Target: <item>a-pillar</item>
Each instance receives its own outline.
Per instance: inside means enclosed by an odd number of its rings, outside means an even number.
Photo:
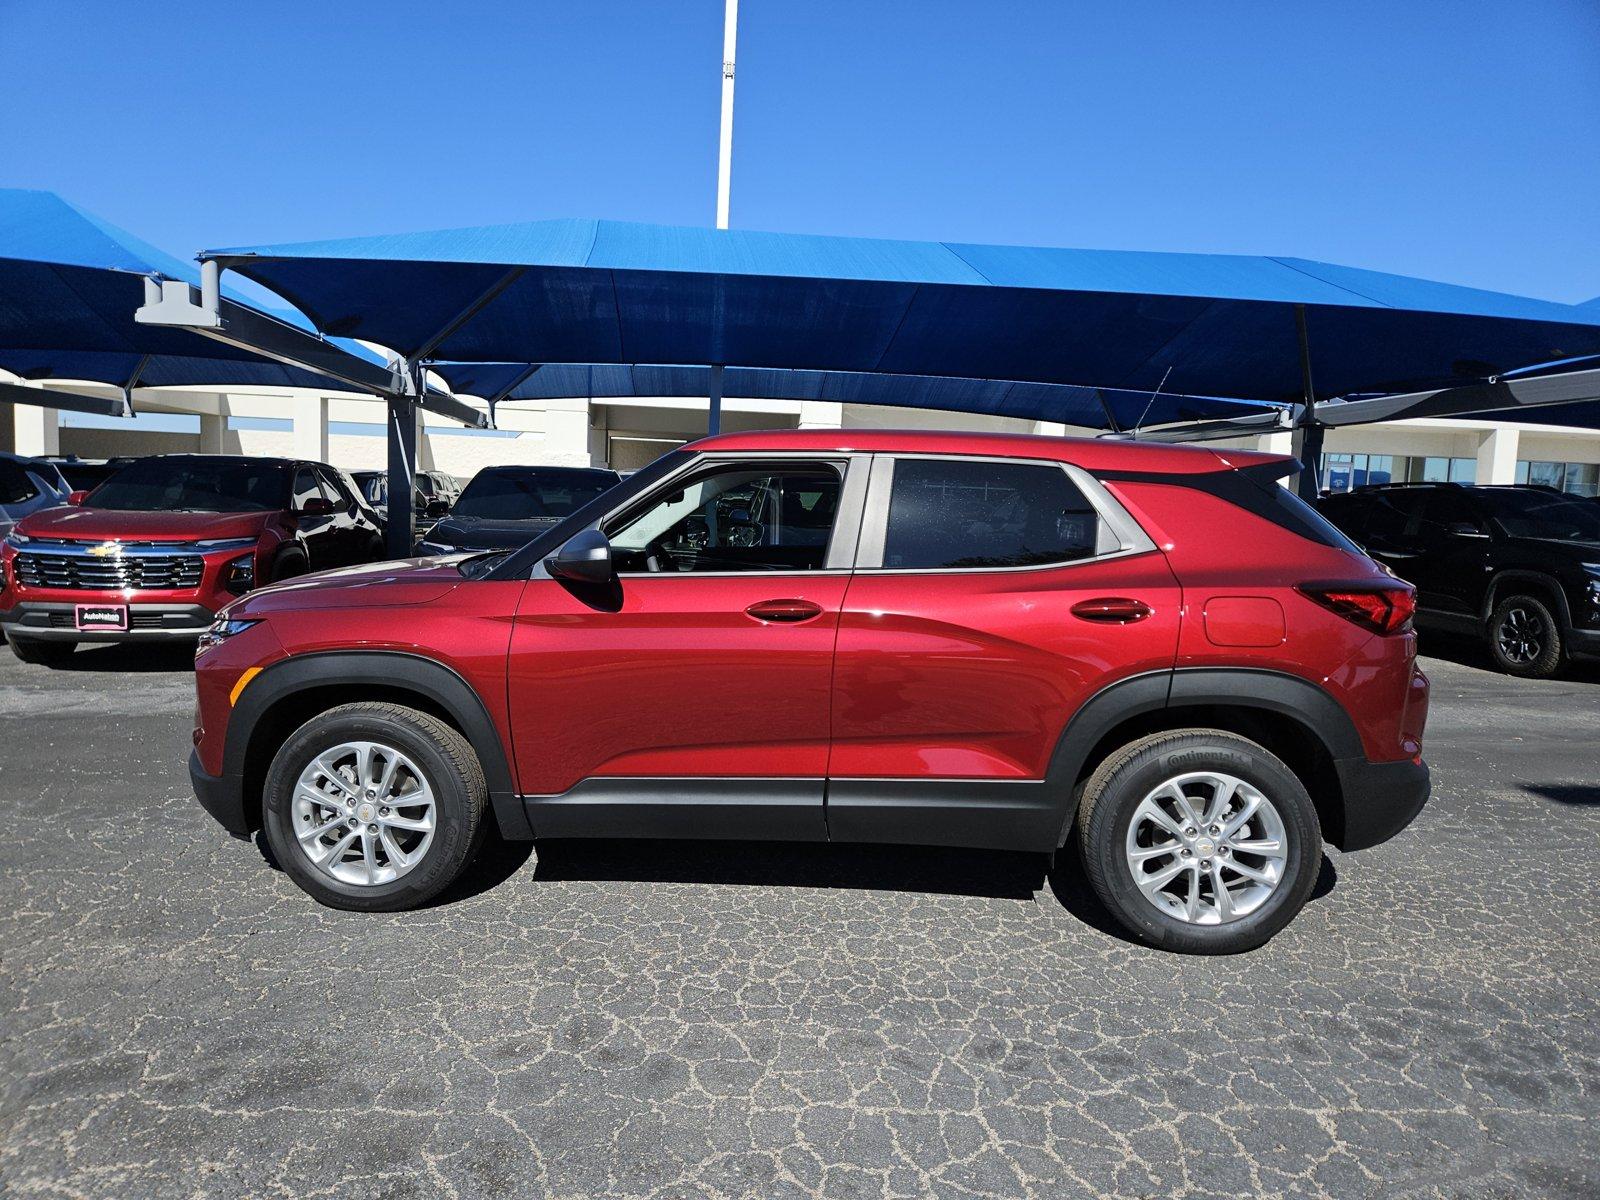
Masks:
[[[388,557],[395,559],[410,557],[414,537],[413,478],[416,467],[418,411],[414,403],[406,397],[390,397],[387,402],[387,463],[388,497],[385,533],[385,549]]]
[[[1516,482],[1520,430],[1515,426],[1502,426],[1485,433],[1481,436],[1478,449],[1475,482],[1479,484],[1512,484]]]
[[[59,455],[59,414],[57,409],[25,404],[16,404],[14,419],[14,437],[15,453],[25,456]]]
[[[292,401],[293,451],[295,457],[320,462],[327,462],[329,457],[328,398],[316,395],[296,395]]]

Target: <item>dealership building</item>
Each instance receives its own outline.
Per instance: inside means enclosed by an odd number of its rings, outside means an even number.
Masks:
[[[376,397],[343,392],[235,387],[225,391],[159,388],[135,390],[133,418],[102,417],[33,406],[0,404],[0,448],[27,454],[63,454],[89,458],[179,452],[233,453],[306,457],[351,470],[385,468],[385,405]],[[1419,418],[1329,429],[1324,447],[1322,486],[1335,490],[1382,482],[1538,483],[1586,496],[1600,495],[1600,431],[1539,424],[1534,410],[1517,423],[1447,418]],[[705,434],[709,401],[676,397],[598,397],[500,403],[494,430],[472,430],[428,414],[418,437],[418,466],[465,477],[494,464],[608,465],[620,471],[634,470],[675,446]],[[909,407],[724,397],[720,425],[727,431],[773,428],[947,428],[1093,436],[1101,432],[1052,423]],[[1279,432],[1213,443],[1291,453],[1290,434]],[[94,393],[89,385],[73,384],[73,392]]]

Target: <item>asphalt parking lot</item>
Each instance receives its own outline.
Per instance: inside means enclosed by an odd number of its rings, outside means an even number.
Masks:
[[[366,917],[318,909],[251,845],[229,839],[190,799],[184,767],[192,701],[186,656],[103,648],[79,652],[69,671],[24,666],[0,651],[0,1084],[0,1190],[15,1196],[1158,1196],[1600,1196],[1600,888],[1600,671],[1548,683],[1515,682],[1482,669],[1470,652],[1426,662],[1436,689],[1428,746],[1436,793],[1416,825],[1386,846],[1326,863],[1317,899],[1275,943],[1241,959],[1179,959],[1123,941],[1063,869],[1048,878],[1038,857],[917,850],[647,843],[575,845],[493,855],[470,887],[425,912]]]

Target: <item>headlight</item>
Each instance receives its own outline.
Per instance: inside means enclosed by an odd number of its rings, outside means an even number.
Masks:
[[[259,623],[259,619],[245,619],[218,617],[198,639],[197,653],[213,647]]]
[[[444,555],[456,553],[458,548],[447,544],[423,540],[419,544],[419,548],[423,555]]]
[[[254,548],[258,539],[251,537],[225,539],[203,540],[195,543],[196,549],[206,553],[235,549]]]
[[[250,553],[232,560],[225,565],[223,579],[224,585],[229,591],[240,596],[254,587],[254,554]]]

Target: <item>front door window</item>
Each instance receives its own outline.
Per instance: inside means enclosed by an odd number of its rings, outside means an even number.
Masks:
[[[841,473],[831,464],[771,465],[740,464],[711,468],[656,495],[641,512],[624,515],[608,533],[618,574],[765,572],[811,571],[823,569],[839,503]]]

